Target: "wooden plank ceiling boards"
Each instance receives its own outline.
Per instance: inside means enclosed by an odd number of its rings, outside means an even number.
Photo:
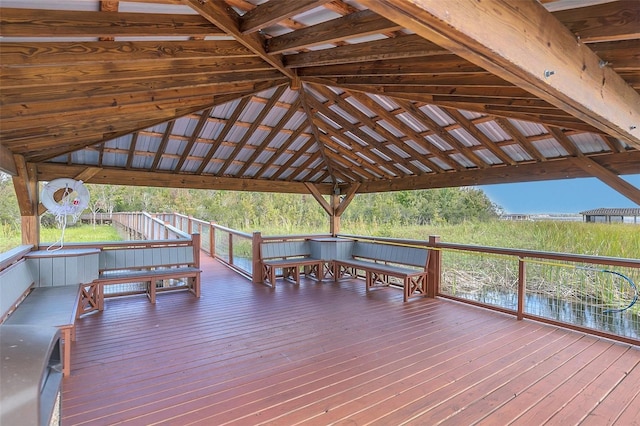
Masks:
[[[40,180],[75,176],[90,167],[89,182],[119,184],[308,193],[311,185],[319,194],[369,192],[595,176],[640,204],[640,192],[618,176],[640,172],[640,5],[636,0],[607,1],[573,0],[544,1],[470,0],[419,2],[407,0],[173,0],[53,2],[5,0],[0,7],[0,168],[16,174],[15,156],[35,169]]]

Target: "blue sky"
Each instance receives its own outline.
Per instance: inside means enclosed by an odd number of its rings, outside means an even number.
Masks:
[[[495,203],[503,208],[506,213],[578,213],[585,210],[603,207],[617,208],[630,207],[640,207],[636,204],[596,178],[581,178],[550,181],[490,185],[477,186]],[[640,190],[640,174],[620,176]]]

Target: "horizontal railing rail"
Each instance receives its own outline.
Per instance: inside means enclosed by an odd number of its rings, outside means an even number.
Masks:
[[[513,315],[518,319],[532,319],[640,345],[640,302],[630,306],[638,295],[635,285],[640,279],[640,259],[575,254],[441,242],[439,237],[430,236],[428,240],[406,239],[339,234],[340,238],[406,246],[425,247],[430,251],[427,267],[431,295],[475,305]],[[261,283],[260,243],[272,241],[296,241],[332,237],[328,234],[276,235],[264,236],[259,232],[248,233],[176,213],[165,213],[153,215],[146,213],[114,213],[114,223],[131,226],[136,234],[149,236],[151,241],[137,242],[137,244],[168,244],[166,235],[176,238],[173,243],[194,233],[201,234],[201,249],[253,281]],[[104,243],[105,249],[131,243]],[[82,247],[95,247],[86,244]]]
[[[33,250],[33,245],[21,245],[10,250],[6,252],[0,253],[0,271],[5,269],[22,259],[26,254]]]

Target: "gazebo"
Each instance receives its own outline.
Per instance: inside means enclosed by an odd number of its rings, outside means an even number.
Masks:
[[[0,169],[13,175],[22,217],[24,243],[37,243],[39,206],[37,182],[66,176],[89,183],[308,193],[317,198],[330,216],[332,234],[339,228],[339,217],[356,193],[595,176],[639,204],[640,191],[619,176],[637,172],[640,161],[640,111],[638,51],[639,13],[636,1],[438,1],[418,3],[407,0],[317,1],[179,0],[39,2],[3,0],[0,51],[1,68]]]
[[[418,302],[405,304],[401,293],[367,290],[381,279],[368,270],[367,280],[311,280],[275,288],[255,285],[206,256],[200,265],[199,233],[160,246],[157,241],[86,245],[67,268],[64,252],[55,267],[46,254],[30,252],[39,245],[39,183],[66,177],[89,183],[311,194],[330,217],[329,243],[336,243],[342,213],[357,194],[377,192],[586,177],[596,177],[640,205],[640,190],[619,176],[638,173],[640,162],[640,3],[633,0],[139,0],[134,2],[103,0],[1,0],[0,19],[0,170],[12,175],[21,214],[23,248],[0,260],[1,288],[13,297],[2,301],[11,312],[15,299],[33,301],[31,266],[52,283],[69,279],[87,309],[104,309],[101,278],[119,281],[123,263],[163,250],[189,258],[147,267],[149,298],[117,299],[107,306],[110,312],[86,315],[75,333],[77,293],[67,294],[72,306],[63,325],[64,357],[43,368],[53,379],[33,388],[55,403],[54,379],[63,383],[59,366],[64,365],[63,423],[73,424],[339,424],[454,424],[609,423],[630,424],[638,419],[640,366],[636,334],[617,343],[587,329],[569,330],[559,320],[514,321],[544,317],[525,305],[527,264],[556,268],[560,261],[588,281],[606,264],[638,272],[640,260],[469,246],[435,241],[411,241],[402,253],[429,252],[420,275],[430,286]],[[469,255],[489,256],[510,274],[508,306],[493,306],[491,312],[448,300],[456,297],[438,292],[441,254],[448,249],[461,264]],[[156,299],[156,277],[175,265],[196,281],[190,291]],[[623,320],[599,306],[578,309],[576,316],[600,319],[605,328]],[[29,309],[59,308],[44,297],[36,308],[21,303],[9,319]],[[164,220],[148,217],[152,227],[163,226],[164,235],[177,231]],[[559,309],[560,303],[533,300],[536,310]],[[24,332],[2,347],[15,348],[28,333]],[[637,314],[624,326],[637,334]],[[3,397],[29,399],[11,391]],[[324,274],[323,264],[316,267],[316,278]],[[609,294],[622,288],[616,281]]]
[[[623,223],[627,222],[634,223],[638,223],[638,217],[640,217],[640,208],[599,208],[580,212],[583,217],[585,222],[604,223]]]

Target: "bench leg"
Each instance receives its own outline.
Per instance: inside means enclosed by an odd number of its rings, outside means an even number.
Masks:
[[[264,282],[270,284],[273,289],[276,285],[275,280],[275,268],[269,265],[264,264],[263,267],[264,267],[263,271],[264,273]]]
[[[72,327],[61,327],[63,343],[63,376],[68,377],[71,371],[71,351],[72,331]]]
[[[105,300],[104,293],[104,284],[99,282],[98,287],[98,310],[100,311],[104,311],[104,298]]]
[[[198,273],[194,278],[193,280],[194,284],[193,292],[196,298],[200,298],[201,296],[201,280],[200,273]]]
[[[155,278],[151,278],[150,282],[147,289],[147,296],[152,304],[156,304],[156,280]]]

